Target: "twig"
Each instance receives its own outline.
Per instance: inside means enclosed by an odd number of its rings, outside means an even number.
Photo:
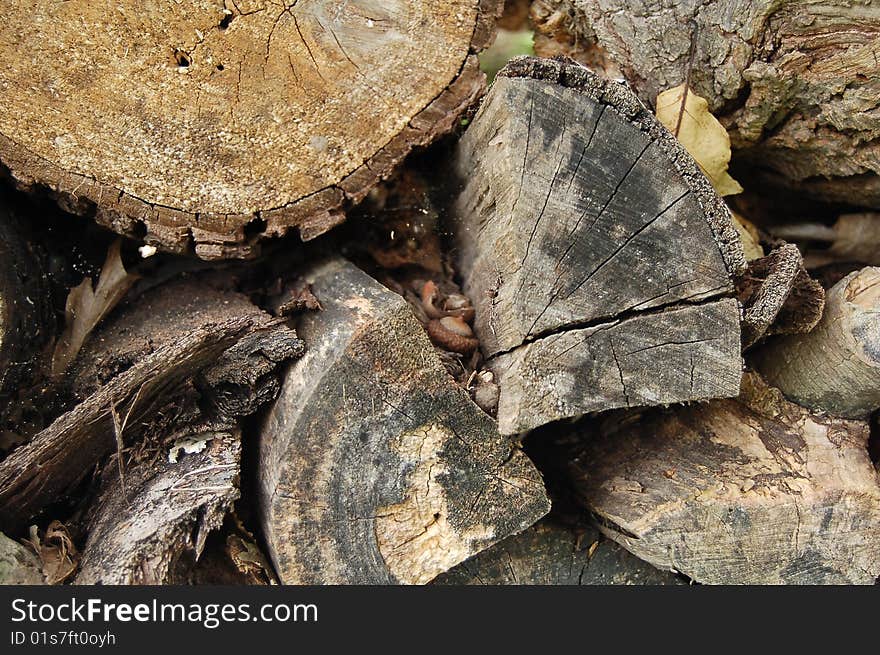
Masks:
[[[135,406],[146,383],[145,381],[139,387],[124,418],[120,424],[120,422],[116,404],[111,403],[110,409],[114,427],[114,432],[117,449],[117,461],[121,487],[124,496],[127,498],[127,490],[126,486],[123,456],[124,448],[123,433]]]
[[[691,77],[694,64],[699,27],[695,20],[692,19],[692,32],[689,56],[685,79],[685,87],[682,96],[680,108],[674,132],[675,137],[678,137],[683,118],[685,111],[686,103],[690,89]]]

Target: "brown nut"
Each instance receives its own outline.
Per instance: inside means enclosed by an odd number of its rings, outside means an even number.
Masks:
[[[475,351],[479,344],[469,326],[459,317],[448,316],[441,319],[434,319],[428,322],[426,329],[431,341],[436,345],[447,350],[465,355],[469,355]]]

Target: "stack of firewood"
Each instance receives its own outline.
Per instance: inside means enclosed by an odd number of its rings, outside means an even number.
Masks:
[[[734,0],[663,8],[631,1],[534,0],[459,0],[438,2],[148,3],[71,2],[9,7],[0,34],[8,65],[0,73],[0,171],[0,583],[490,584],[875,583],[880,575],[880,479],[874,430],[880,401],[880,214],[878,19],[866,8],[832,0],[821,7]],[[498,23],[508,30],[535,30],[535,54],[510,60],[487,87],[477,55],[492,42]]]

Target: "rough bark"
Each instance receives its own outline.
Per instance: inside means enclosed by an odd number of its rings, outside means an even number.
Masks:
[[[55,322],[50,309],[49,291],[41,256],[36,252],[33,244],[22,231],[22,217],[15,213],[6,205],[5,198],[0,195],[0,408],[4,405],[11,395],[36,372],[37,361],[41,349],[55,332]],[[0,414],[6,413],[2,407]]]
[[[606,539],[593,527],[585,527],[574,530],[545,519],[523,533],[508,538],[435,579],[434,584],[447,585],[666,585],[685,584],[681,578],[671,573],[661,571],[633,556],[614,542]]]
[[[721,400],[698,406],[611,415],[600,424],[595,435],[583,441],[576,458],[574,482],[585,505],[598,518],[602,532],[657,568],[678,571],[698,582],[728,584],[873,584],[880,572],[880,478],[867,453],[868,424],[824,417],[784,400],[781,394],[751,373],[744,378],[744,394],[739,400]]]
[[[557,383],[553,377],[564,376],[578,386],[592,361],[591,336],[618,324],[633,346],[655,349],[628,372],[603,363],[599,387],[614,390],[605,408],[651,401],[654,378],[662,372],[667,392],[655,400],[663,403],[737,395],[740,375],[739,312],[736,301],[724,299],[733,293],[732,276],[745,270],[744,256],[730,214],[688,154],[625,87],[602,80],[579,65],[519,57],[500,73],[456,153],[456,167],[464,185],[452,208],[465,290],[476,304],[475,330],[501,388],[500,427],[507,434],[585,411],[569,384]],[[513,385],[527,386],[530,394],[544,394],[545,410],[525,421],[516,417],[531,412],[528,399],[510,391]],[[508,371],[509,363],[530,359],[528,381],[518,367]],[[594,356],[618,359],[609,346]],[[588,411],[604,408],[599,395]],[[664,332],[673,335],[673,343],[662,341]],[[661,310],[688,306],[674,313]]]
[[[880,302],[880,268],[868,267],[847,276],[828,291],[824,314],[818,325],[808,334],[787,336],[772,340],[755,355],[755,364],[769,382],[783,391],[786,396],[802,405],[838,416],[853,418],[863,418],[880,407]]]
[[[550,11],[533,12],[533,16],[572,16],[565,24],[574,31],[575,51],[601,51],[614,62],[645,103],[652,103],[660,91],[677,86],[688,79],[694,91],[705,98],[730,132],[737,162],[757,170],[767,184],[793,186],[826,200],[880,207],[880,80],[877,47],[880,19],[871,3],[853,3],[841,0],[726,0],[698,3],[670,3],[654,0],[545,0],[534,4],[552,6]],[[535,46],[537,54],[557,54],[540,39]]]
[[[93,214],[104,225],[177,252],[193,248],[203,258],[252,255],[258,236],[282,234],[294,226],[307,241],[341,222],[346,204],[360,199],[416,145],[425,145],[452,128],[461,112],[482,93],[484,81],[475,54],[491,40],[501,0],[455,0],[444,3],[358,0],[341,4],[310,0],[289,3],[201,1],[184,6],[171,1],[149,3],[75,0],[71,2],[9,5],[0,35],[9,65],[0,72],[0,97],[6,110],[0,118],[0,158],[20,188],[48,187],[68,210]]]
[[[142,462],[126,470],[124,485],[115,466],[104,472],[101,494],[92,510],[88,525],[88,538],[82,553],[76,584],[179,584],[186,580],[185,573],[202,553],[208,533],[220,527],[226,513],[239,496],[240,430],[233,422],[180,431],[178,438],[205,443],[203,451],[173,457],[173,463],[165,452],[159,459]]]
[[[294,333],[234,293],[224,294],[190,281],[161,286],[133,300],[90,339],[71,371],[74,406],[0,464],[0,522],[5,530],[18,528],[49,503],[61,498],[89,473],[100,460],[118,448],[118,438],[132,444],[147,438],[159,440],[170,428],[163,421],[174,423],[183,406],[178,400],[180,395],[201,396],[201,408],[192,410],[197,416],[203,409],[224,418],[249,413],[260,403],[275,397],[280,385],[271,373],[278,363],[302,353],[302,345]],[[118,436],[115,424],[120,423],[123,434]]]
[[[298,584],[357,584],[423,583],[503,538],[528,527],[550,509],[539,474],[515,445],[499,435],[493,422],[449,376],[406,301],[345,261],[333,258],[318,265],[305,276],[324,311],[305,315],[296,328],[308,346],[307,354],[287,371],[281,393],[261,429],[258,477],[260,517],[269,552],[281,582]]]

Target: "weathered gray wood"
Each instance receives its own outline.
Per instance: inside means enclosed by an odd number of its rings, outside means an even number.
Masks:
[[[588,63],[612,61],[615,75],[624,75],[645,103],[653,103],[658,93],[687,80],[728,128],[737,157],[768,186],[780,184],[828,200],[880,207],[880,67],[878,63],[877,37],[880,21],[873,2],[856,3],[845,0],[818,0],[814,2],[779,2],[775,0],[715,0],[711,2],[663,2],[659,0],[535,0],[532,16],[539,23],[538,30],[549,34],[570,29],[569,45],[564,52]],[[536,53],[548,56],[559,52],[558,39],[536,40]]]
[[[684,400],[729,396],[738,394],[741,373],[739,365],[730,366],[731,360],[737,363],[740,344],[737,302],[731,298],[697,306],[685,306],[583,329],[568,330],[530,343],[492,359],[490,365],[501,383],[498,417],[500,431],[506,435],[523,432],[554,420],[609,409],[674,403]]]
[[[519,57],[502,70],[460,144],[455,160],[463,187],[452,208],[465,290],[476,303],[475,329],[486,357],[513,352],[526,342],[545,339],[572,328],[595,328],[617,319],[682,304],[695,305],[694,312],[720,317],[719,326],[733,331],[720,342],[728,345],[739,339],[737,303],[711,304],[733,292],[732,276],[745,270],[745,258],[729,212],[688,154],[625,87],[602,80],[577,64]],[[695,346],[696,368],[729,384],[714,386],[712,395],[736,395],[741,364],[738,344],[708,358]],[[690,367],[663,403],[708,398],[707,389],[690,388]],[[668,366],[659,351],[650,366],[640,374],[646,379]],[[549,391],[558,395],[546,402],[568,403],[563,390]],[[500,375],[502,406],[509,381]],[[571,356],[585,360],[589,355],[584,346]],[[498,414],[504,432],[513,422]],[[553,418],[571,416],[561,409]],[[642,381],[633,380],[634,391]]]
[[[280,386],[270,372],[282,361],[302,354],[302,344],[293,332],[233,292],[220,293],[205,285],[186,280],[157,287],[124,305],[86,344],[70,372],[75,406],[0,463],[0,524],[4,529],[17,528],[47,505],[63,496],[117,446],[113,412],[125,428],[120,438],[133,444],[145,435],[157,439],[162,431],[175,428],[177,397],[180,393],[201,396],[202,404],[189,421],[205,410],[226,418],[249,413],[260,403],[275,397]],[[170,403],[170,412],[158,411]]]
[[[145,461],[126,469],[124,486],[114,465],[104,472],[101,492],[88,521],[88,538],[84,547],[75,584],[178,584],[185,580],[185,572],[201,554],[209,532],[220,527],[225,515],[239,495],[241,433],[235,424],[200,426],[194,431],[183,429],[174,437],[205,441],[205,448],[200,452],[179,455],[176,462],[170,462],[166,452],[159,458]]]
[[[470,400],[466,391],[453,383],[406,301],[345,261],[334,259],[321,263],[305,275],[324,311],[304,315],[296,328],[307,345],[307,354],[289,369],[279,397],[261,428],[258,471],[259,513],[270,556],[283,583],[423,583],[501,539],[528,527],[550,509],[539,474],[514,444],[499,435],[493,421]]]
[[[690,407],[609,415],[578,448],[573,481],[586,507],[598,517],[604,533],[641,558],[660,568],[677,570],[700,583],[803,584],[874,583],[880,571],[880,478],[866,451],[867,423],[826,418],[786,401],[778,391],[765,385],[755,373],[744,377],[744,395],[738,400],[720,400]]]
[[[546,519],[520,534],[509,537],[491,548],[473,557],[435,579],[434,584],[445,585],[668,585],[685,584],[683,579],[669,572],[661,571],[635,557],[614,542],[605,538],[594,527],[569,528]]]
[[[818,325],[810,333],[780,337],[769,341],[755,354],[755,364],[770,383],[779,388],[791,399],[803,405],[838,416],[853,418],[863,418],[880,407],[880,268],[866,267],[847,276],[828,291],[824,314]]]

